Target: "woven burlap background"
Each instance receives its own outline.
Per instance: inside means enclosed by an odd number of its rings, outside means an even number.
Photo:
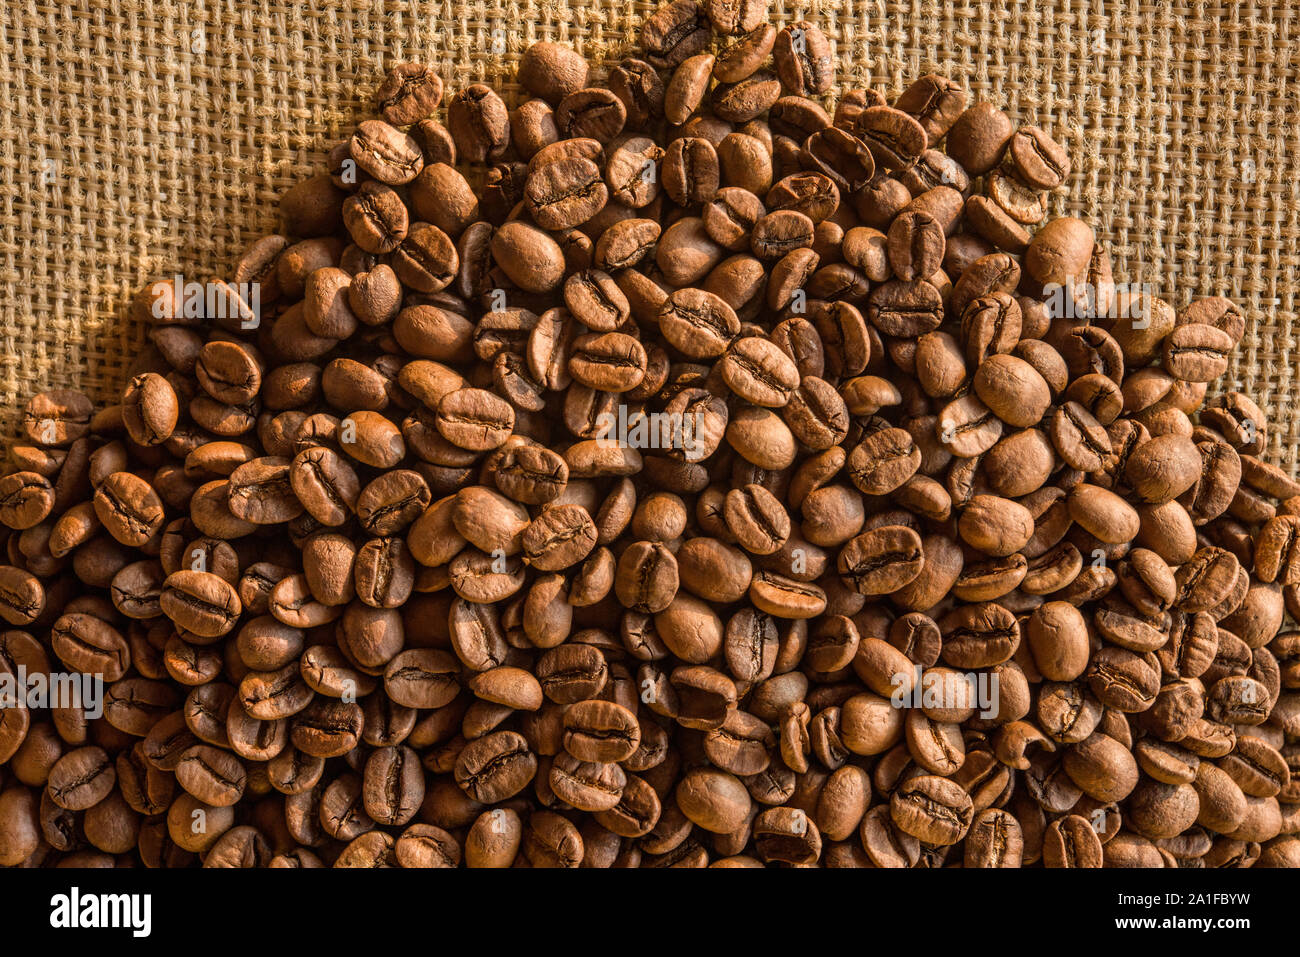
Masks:
[[[275,199],[282,189],[311,170],[360,117],[383,69],[400,59],[423,59],[438,66],[452,89],[477,78],[503,85],[522,49],[539,38],[569,42],[595,61],[623,54],[652,4],[643,2],[331,0],[323,4],[213,0],[11,0],[0,11],[0,400],[6,434],[30,394],[53,386],[78,386],[103,401],[118,389],[143,333],[126,322],[125,302],[142,283],[178,272],[196,278],[225,267],[250,240],[275,228]],[[1055,207],[1088,218],[1111,247],[1118,279],[1151,283],[1178,309],[1193,296],[1220,292],[1238,300],[1249,315],[1249,331],[1230,373],[1230,386],[1250,392],[1271,415],[1270,455],[1295,470],[1300,434],[1300,373],[1293,354],[1300,230],[1300,86],[1296,3],[1036,0],[1019,3],[841,0],[809,4],[772,0],[774,20],[811,19],[833,39],[842,85],[873,85],[892,95],[922,71],[946,72],[1022,121],[1046,126],[1071,148],[1075,172]]]

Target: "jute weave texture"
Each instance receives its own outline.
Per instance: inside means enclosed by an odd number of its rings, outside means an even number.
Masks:
[[[623,55],[652,4],[636,0],[585,5],[567,2],[336,0],[326,3],[135,0],[15,0],[0,10],[0,385],[0,429],[11,435],[21,406],[34,391],[68,385],[110,402],[145,337],[125,317],[129,296],[146,282],[178,272],[195,279],[224,271],[247,242],[276,228],[275,198],[282,189],[320,165],[323,154],[362,118],[382,70],[400,59],[436,63],[452,91],[477,78],[501,85],[526,45],[544,38],[571,43],[595,62]],[[1248,315],[1249,329],[1224,386],[1248,391],[1270,414],[1269,456],[1294,471],[1300,454],[1300,371],[1296,360],[1297,268],[1300,264],[1299,3],[1032,1],[1013,3],[772,0],[773,20],[810,19],[832,37],[842,87],[872,85],[892,96],[923,71],[945,72],[1021,121],[1045,126],[1072,151],[1074,171],[1053,210],[1087,217],[1111,250],[1117,280],[1147,283],[1178,309],[1194,296],[1221,293],[1236,299]]]

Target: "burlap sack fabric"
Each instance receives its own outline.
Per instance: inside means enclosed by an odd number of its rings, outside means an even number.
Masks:
[[[0,313],[4,346],[0,364],[0,426],[10,435],[26,398],[44,388],[72,386],[110,402],[144,336],[125,319],[127,299],[145,282],[179,272],[193,279],[224,269],[250,240],[275,228],[278,192],[319,165],[325,152],[361,118],[382,70],[402,59],[436,63],[452,90],[476,78],[501,84],[525,46],[540,38],[569,42],[594,61],[625,53],[651,2],[333,0],[319,4],[217,0],[9,0],[0,14]],[[893,95],[918,74],[933,70],[951,75],[1022,122],[1044,125],[1071,149],[1075,171],[1054,207],[1089,219],[1112,250],[1117,280],[1150,283],[1178,309],[1194,295],[1226,293],[1246,310],[1250,327],[1226,385],[1248,391],[1271,415],[1270,456],[1295,471],[1300,443],[1300,373],[1294,357],[1300,200],[1300,63],[1295,1],[1206,3],[1036,0],[1020,3],[840,0],[809,4],[772,0],[774,21],[808,18],[833,38],[842,86],[873,85]]]

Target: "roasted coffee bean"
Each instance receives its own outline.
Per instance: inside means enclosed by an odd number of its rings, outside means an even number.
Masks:
[[[174,623],[197,636],[210,639],[220,637],[233,629],[242,611],[242,605],[233,586],[213,573],[186,569],[176,572],[166,578],[159,602],[162,610]]]
[[[884,106],[872,106],[862,111],[856,120],[856,133],[869,147],[877,165],[889,170],[900,170],[912,164],[928,146],[928,140],[925,130],[917,119],[902,110]]]
[[[1234,344],[1230,335],[1222,330],[1208,325],[1193,323],[1174,327],[1164,342],[1163,363],[1164,369],[1177,378],[1191,382],[1208,382],[1218,378],[1227,370],[1228,356]]]
[[[966,104],[966,94],[957,83],[948,78],[933,74],[926,74],[915,81],[895,100],[894,107],[916,118],[926,133],[928,142],[933,145],[943,138],[961,114]]]
[[[644,378],[648,361],[644,347],[637,339],[627,334],[611,332],[597,335],[585,336],[575,341],[569,360],[569,371],[575,381],[590,388],[606,392],[623,393],[636,388]]]
[[[942,262],[945,246],[944,229],[931,215],[922,211],[906,211],[894,219],[888,234],[887,249],[890,265],[894,274],[900,279],[908,282],[928,278],[938,271]]]
[[[949,129],[947,139],[947,152],[972,176],[982,175],[993,169],[1001,160],[1014,131],[1011,120],[1001,111],[987,102],[977,102],[962,113]]]
[[[581,505],[563,504],[550,508],[534,519],[522,533],[521,542],[525,558],[533,567],[543,571],[557,571],[569,567],[585,558],[596,543],[597,531],[588,512]]]
[[[891,280],[873,290],[868,301],[867,317],[873,326],[885,335],[899,337],[918,337],[937,328],[943,322],[943,304],[941,294],[932,284],[925,280],[909,282]]]
[[[777,36],[773,51],[773,55],[783,88],[799,96],[826,93],[833,81],[833,65],[830,54],[829,41],[819,28],[806,21],[799,21],[783,29]]]
[[[165,378],[155,373],[146,373],[133,378],[124,392],[122,411],[123,422],[133,441],[141,445],[151,446],[160,444],[171,437],[179,418],[179,405],[175,391]]]
[[[740,323],[733,310],[719,297],[700,289],[687,288],[675,291],[665,302],[659,314],[659,326],[665,338],[682,353],[693,358],[710,358],[722,355],[740,330]]]
[[[399,63],[390,70],[374,96],[374,105],[386,121],[397,126],[408,126],[432,115],[441,101],[443,90],[442,79],[430,66],[417,63]]]
[[[598,270],[589,270],[572,274],[565,282],[564,297],[566,305],[576,318],[590,329],[599,332],[613,332],[626,322],[630,314],[630,306],[626,297],[609,275]]]
[[[93,499],[96,514],[106,531],[119,543],[129,547],[142,545],[154,536],[162,526],[164,515],[162,504],[156,491],[138,476],[127,472],[114,472],[100,484]],[[50,509],[37,505],[33,511],[33,499],[27,490],[31,488],[23,477],[28,474],[34,480],[40,477],[27,473],[17,473],[6,478],[16,492],[5,496],[9,501],[22,503],[11,507],[19,525],[11,527],[29,527],[40,521]]]
[[[678,125],[685,123],[700,105],[707,90],[714,59],[711,54],[699,54],[684,61],[674,72],[665,90],[665,115],[669,122]]]
[[[455,659],[446,653],[431,649],[409,649],[398,654],[390,660],[384,670],[384,690],[393,701],[406,707],[417,708],[440,708],[453,701],[460,689],[453,677],[458,670]]]
[[[677,562],[671,551],[660,542],[635,542],[620,556],[613,590],[623,606],[639,612],[654,613],[666,609],[676,594],[679,582]]]
[[[446,233],[431,223],[414,223],[408,231],[406,237],[391,254],[391,266],[404,284],[424,293],[434,293],[446,288],[455,278],[459,265],[456,247]]]
[[[1042,853],[1045,866],[1056,868],[1070,867],[1077,868],[1102,868],[1104,859],[1102,843],[1093,824],[1086,818],[1076,814],[1072,814],[1052,822],[1043,836]]]
[[[799,382],[799,371],[792,360],[776,345],[769,340],[760,337],[746,336],[733,341],[719,363],[721,375],[733,392],[752,404],[769,407],[779,407],[788,403]]]
[[[413,180],[423,167],[423,152],[414,139],[386,122],[378,120],[368,120],[361,123],[352,137],[349,146],[351,157],[359,167],[381,182],[391,185],[405,184]]]
[[[548,292],[561,283],[565,269],[565,260],[562,248],[550,234],[524,221],[514,220],[498,228],[492,235],[490,247],[493,260],[509,280],[527,292],[536,293]]]
[[[490,804],[505,800],[517,794],[531,782],[537,770],[537,757],[529,750],[527,741],[518,733],[501,730],[472,741],[462,750],[455,764],[455,780],[465,794],[481,804]]]
[[[485,451],[499,447],[508,438],[515,421],[514,411],[504,400],[484,390],[465,388],[450,393],[439,402],[435,422],[440,434],[455,446],[473,451]]]
[[[1041,190],[1052,190],[1063,184],[1070,172],[1069,154],[1043,130],[1033,127],[1020,127],[1007,144],[1006,157],[1007,164],[1013,175],[1027,188]]]
[[[72,811],[80,811],[94,806],[109,795],[116,781],[116,772],[113,763],[101,747],[87,746],[68,751],[57,760],[50,769],[46,787],[50,800],[59,807]]]
[[[649,60],[654,66],[661,68],[675,67],[708,45],[711,31],[709,21],[704,10],[695,0],[676,0],[663,6],[642,25],[640,39]]]
[[[895,826],[925,843],[943,845],[954,844],[965,836],[973,821],[973,810],[970,796],[951,780],[933,775],[920,775],[902,784],[894,793],[890,803],[890,815]]]
[[[185,750],[181,756],[175,770],[177,781],[185,790],[202,802],[211,806],[224,807],[234,805],[243,795],[246,785],[246,771],[242,763],[231,753],[209,745],[200,744]]]
[[[23,428],[26,439],[41,446],[62,448],[86,436],[90,429],[94,407],[89,398],[82,393],[72,390],[53,390],[32,396],[24,409]]]
[[[1094,233],[1091,227],[1075,217],[1062,217],[1050,221],[1037,231],[1024,256],[1023,268],[1029,276],[1045,286],[1053,284],[1061,285],[1085,278],[1094,249]]]
[[[0,617],[10,624],[20,627],[36,621],[45,609],[45,590],[39,579],[30,573],[9,564],[0,567]]]
[[[484,84],[471,84],[453,97],[448,106],[448,127],[456,146],[457,156],[471,162],[482,162],[499,158],[509,145],[509,121],[507,108],[497,93]]]
[[[937,437],[941,445],[954,455],[963,458],[973,458],[989,451],[1002,435],[1003,427],[1000,419],[974,395],[969,394],[948,404],[940,410],[936,428]]]
[[[628,58],[611,68],[607,80],[610,89],[623,102],[627,112],[627,126],[631,129],[644,129],[651,118],[663,115],[664,83],[653,65],[643,60]]]
[[[1024,845],[1021,825],[1011,813],[1000,809],[988,808],[976,814],[966,840],[964,863],[966,867],[1020,867],[1023,861]]]
[[[532,94],[555,105],[565,96],[587,86],[588,65],[585,59],[568,47],[561,44],[546,42],[533,43],[525,52],[518,66],[518,79],[522,86]]]
[[[715,87],[712,93],[711,105],[716,118],[734,123],[745,123],[754,120],[769,110],[780,97],[782,92],[779,77],[770,71],[763,70],[754,72],[734,83]]]
[[[543,164],[530,174],[525,187],[525,202],[529,212],[537,224],[548,230],[561,230],[582,224],[598,213],[608,200],[608,190],[595,163],[579,156]]]
[[[241,465],[231,473],[228,494],[228,507],[235,517],[260,525],[272,525],[290,521],[302,514],[304,509],[293,490],[290,477],[291,463],[287,458],[265,457],[251,460]]]
[[[622,130],[626,120],[626,109],[621,100],[611,91],[599,88],[587,88],[575,91],[563,98],[555,109],[555,122],[560,133],[569,139],[591,138],[603,145],[615,138]]]
[[[1050,424],[1049,433],[1057,452],[1071,467],[1087,472],[1102,471],[1112,451],[1111,441],[1105,430],[1087,410],[1075,402],[1068,402],[1055,412]]]
[[[924,561],[921,539],[914,530],[905,526],[880,526],[854,538],[845,545],[838,560],[838,571],[850,588],[862,595],[889,594],[910,583],[921,573]]]
[[[1024,225],[1034,225],[1041,221],[1046,214],[1045,195],[1023,185],[1015,179],[996,170],[989,173],[986,187],[989,198],[1008,216],[1017,223]]]

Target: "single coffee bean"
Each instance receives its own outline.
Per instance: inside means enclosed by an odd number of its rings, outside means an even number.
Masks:
[[[1163,366],[1174,377],[1191,382],[1209,382],[1221,376],[1227,370],[1228,356],[1233,346],[1231,335],[1212,326],[1194,323],[1175,327],[1164,343]]]
[[[58,806],[67,810],[78,811],[92,807],[108,796],[116,781],[116,772],[113,763],[101,747],[88,746],[68,751],[51,767],[47,784],[47,792],[51,800]]]
[[[907,781],[895,791],[890,803],[890,815],[895,826],[925,843],[944,845],[953,844],[965,836],[973,821],[973,809],[970,797],[957,785],[948,779],[931,775],[922,775]]]
[[[94,497],[95,512],[106,531],[122,545],[135,546],[144,544],[161,528],[164,515],[162,504],[155,490],[139,477],[127,472],[115,472],[101,483]],[[25,515],[28,521],[33,513],[31,504],[25,504],[15,513]],[[30,502],[30,496],[23,492],[17,496],[25,502]],[[31,524],[41,520],[38,516]]]
[[[207,745],[199,744],[184,751],[175,770],[177,780],[185,790],[204,803],[220,807],[232,806],[242,797],[246,784],[246,772],[242,763],[232,753]]]
[[[921,540],[915,531],[905,526],[883,526],[866,532],[850,540],[841,551],[837,567],[846,584],[859,594],[870,595],[891,593],[913,581],[921,572],[924,559]]]
[[[594,389],[609,392],[621,393],[630,391],[638,386],[644,378],[648,361],[645,349],[637,339],[627,334],[611,332],[598,335],[585,336],[575,340],[574,347],[569,359],[569,370],[575,381]]]
[[[543,164],[529,176],[525,189],[525,199],[529,212],[538,225],[550,230],[562,230],[584,223],[603,208],[608,198],[608,190],[601,178],[600,170],[592,161],[580,157]]]
[[[0,567],[0,617],[10,624],[20,627],[36,621],[45,609],[45,590],[38,577],[9,564]]]
[[[651,64],[660,68],[674,68],[708,45],[710,34],[710,24],[704,9],[694,0],[674,0],[674,2],[660,7],[657,12],[643,23],[640,36],[641,43]]]
[[[708,358],[722,355],[731,341],[739,333],[740,323],[733,310],[717,296],[700,289],[687,288],[675,291],[666,301],[659,315],[660,330],[671,345],[692,358]]]
[[[1099,868],[1103,866],[1103,847],[1094,827],[1087,818],[1072,814],[1052,822],[1044,834],[1042,850],[1044,865],[1050,867]]]
[[[998,165],[1014,132],[1011,120],[1001,111],[987,102],[978,102],[967,109],[958,117],[948,131],[947,142],[947,151],[972,176],[984,175]]]
[[[885,106],[870,106],[857,117],[855,132],[868,146],[878,166],[891,170],[900,170],[912,164],[928,146],[928,137],[920,122],[911,115],[899,109]]]
[[[512,731],[500,731],[485,736],[469,743],[461,752],[455,766],[455,780],[468,797],[483,804],[490,804],[505,800],[517,794],[530,783],[537,771],[537,759],[522,736]]]
[[[896,217],[888,232],[887,249],[890,265],[895,275],[900,279],[908,282],[927,278],[937,272],[942,262],[945,245],[944,230],[931,215],[921,211],[903,212]]]
[[[377,90],[374,97],[374,105],[386,121],[396,126],[408,126],[432,115],[440,103],[443,92],[443,83],[438,74],[429,66],[417,63],[399,63],[390,69],[384,81]]]
[[[1051,190],[1060,186],[1069,175],[1071,166],[1067,152],[1042,130],[1035,127],[1021,127],[1011,138],[1007,145],[1006,156],[1007,165],[1017,179],[1030,189]]]
[[[386,122],[378,120],[366,120],[359,125],[349,144],[350,154],[357,165],[379,181],[391,185],[409,183],[423,168],[423,153],[418,144],[413,138]]]
[[[928,142],[933,145],[943,138],[964,110],[967,98],[965,91],[951,79],[933,74],[926,74],[914,81],[895,101],[894,107],[916,118],[926,133]]]
[[[908,282],[891,280],[873,290],[868,301],[867,317],[873,326],[885,335],[900,337],[918,337],[939,327],[943,318],[943,303],[939,291],[925,279]]]
[[[163,613],[179,626],[201,637],[215,638],[230,632],[243,610],[234,586],[211,572],[182,570],[169,575],[163,585],[160,603]]]
[[[499,158],[509,145],[509,121],[507,108],[497,93],[484,84],[471,84],[453,97],[448,106],[448,128],[455,143],[458,156],[470,162],[482,162]]]
[[[566,504],[553,506],[533,520],[524,531],[521,539],[524,555],[529,564],[541,571],[558,571],[571,566],[584,559],[595,545],[597,533],[589,513],[580,505]]]
[[[504,400],[484,390],[465,388],[446,395],[439,404],[435,421],[440,434],[456,446],[474,451],[483,451],[499,447],[509,436],[515,421],[514,411]]]
[[[133,378],[124,392],[122,415],[124,424],[133,441],[141,445],[151,446],[160,444],[171,437],[179,418],[179,404],[175,391],[165,378],[155,373],[146,373]]]

